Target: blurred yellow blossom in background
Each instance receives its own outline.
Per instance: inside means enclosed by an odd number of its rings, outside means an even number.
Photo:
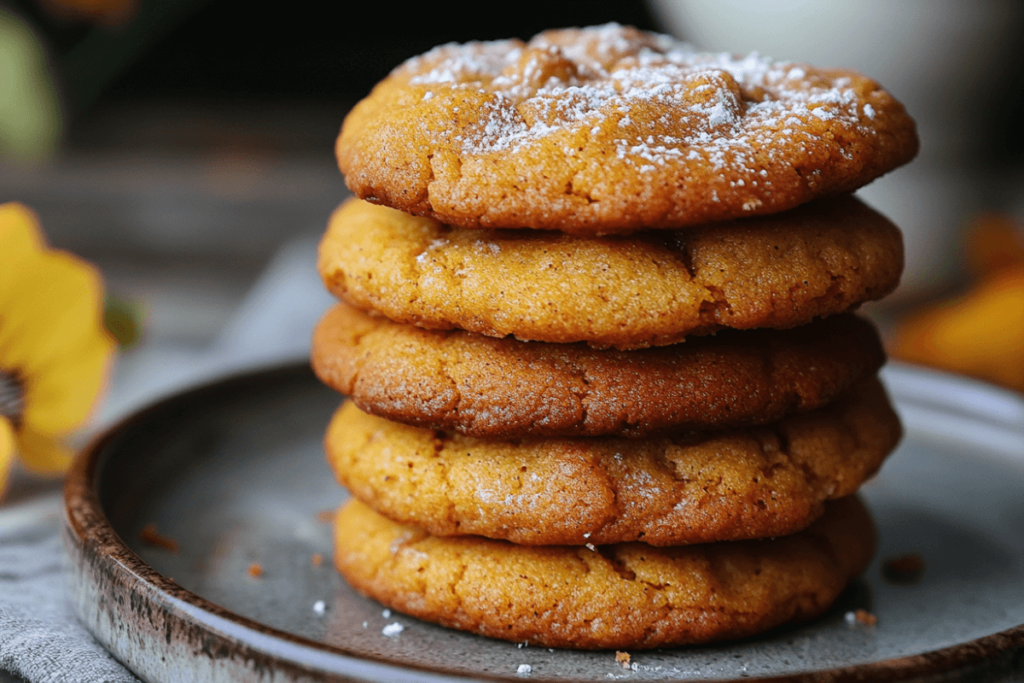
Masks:
[[[116,344],[103,327],[103,284],[94,267],[67,253],[47,248],[35,214],[21,204],[8,203],[0,205],[0,493],[4,488],[16,454],[27,469],[41,473],[60,473],[68,467],[74,452],[64,440],[86,421],[104,386]]]
[[[898,358],[976,377],[1024,392],[1024,234],[1012,219],[998,215],[978,217],[968,232],[965,252],[974,282],[972,288],[963,295],[927,308],[903,321],[896,331],[891,351]]]

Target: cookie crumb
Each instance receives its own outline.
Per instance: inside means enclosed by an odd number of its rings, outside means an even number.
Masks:
[[[332,521],[336,511],[328,509],[319,511],[316,515],[316,521],[323,523],[328,523]]]
[[[160,548],[176,554],[179,548],[177,541],[158,533],[155,523],[149,523],[144,526],[138,534],[139,540],[148,545]]]
[[[923,577],[925,566],[923,558],[918,553],[909,553],[896,557],[888,558],[883,562],[882,573],[884,579],[891,583],[903,585],[910,585],[918,583]]]
[[[390,609],[384,609],[381,614],[382,614],[382,617],[386,619],[391,617],[392,613]]]
[[[527,664],[520,664],[517,669],[517,675],[529,675],[532,673],[532,669],[531,665]]]
[[[317,600],[313,605],[313,611],[316,613],[321,615],[325,613],[326,609],[325,601],[321,600]]]
[[[258,563],[252,563],[248,568],[248,575],[254,578],[258,578],[262,576],[263,572],[262,566]]]
[[[863,609],[859,609],[855,611],[848,611],[844,616],[846,623],[850,625],[853,625],[857,623],[868,626],[873,626],[877,624],[877,617],[873,614]]]
[[[312,565],[315,567],[320,567],[323,562],[323,555],[319,553],[314,553],[311,558]]]
[[[393,637],[397,636],[404,630],[404,626],[397,622],[393,622],[383,627],[382,632],[383,636]]]
[[[630,654],[626,652],[617,651],[615,657],[616,661],[622,668],[626,669],[630,668]]]

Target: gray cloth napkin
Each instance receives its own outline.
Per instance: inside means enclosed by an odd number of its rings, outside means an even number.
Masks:
[[[112,658],[92,637],[78,621],[67,600],[62,567],[63,555],[58,532],[61,500],[59,492],[53,489],[24,496],[25,502],[12,502],[10,496],[0,508],[0,683],[6,683],[4,671],[23,677],[30,683],[52,683],[135,682],[139,680]],[[264,271],[211,346],[201,352],[153,343],[121,361],[98,421],[107,425],[164,395],[244,369],[307,357],[314,324],[334,300],[324,291],[316,270],[316,240],[300,239],[284,246]]]
[[[0,669],[16,674],[33,683],[78,683],[93,682],[116,683],[137,683],[138,679],[108,654],[77,620],[66,598],[58,524],[61,497],[54,493],[8,508],[0,509]]]

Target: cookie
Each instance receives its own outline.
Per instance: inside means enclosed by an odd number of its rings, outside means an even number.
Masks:
[[[403,425],[365,414],[347,402],[331,420],[325,440],[328,461],[342,486],[387,518],[421,527],[438,536],[473,534],[531,545],[610,543],[641,540],[656,547],[777,536],[802,530],[821,514],[825,500],[851,495],[878,467],[900,438],[900,425],[879,382],[873,378],[824,408],[762,427],[641,439],[602,438],[484,440]]]
[[[671,430],[698,430],[762,424],[825,405],[853,383],[874,375],[886,358],[879,337],[870,322],[845,313],[789,330],[728,331],[670,346],[630,351],[596,350],[582,344],[565,345],[491,338],[467,332],[427,330],[366,314],[340,303],[323,317],[313,336],[312,365],[322,381],[352,398],[363,411],[392,420],[484,438],[622,435],[636,437]]]
[[[912,158],[919,148],[914,124],[901,104],[872,80],[852,71],[775,62],[754,54],[745,57],[699,53],[669,38],[611,24],[605,26],[543,32],[527,43],[515,40],[443,46],[399,66],[349,113],[335,147],[339,165],[355,196],[463,228],[541,228],[587,235],[621,233],[653,228],[679,228],[741,217],[781,212],[818,197],[848,193]]]
[[[864,301],[881,298],[897,286],[903,265],[902,236],[894,225],[851,195],[813,203],[783,214],[724,223],[678,232],[645,233],[628,238],[571,236],[552,232],[464,230],[353,199],[336,210],[320,245],[318,267],[328,290],[360,309],[376,311],[397,322],[438,329],[458,328],[490,336],[563,343],[584,341],[595,347],[637,348],[675,343],[690,335],[707,334],[723,328],[794,327],[824,316],[851,310]]]
[[[476,537],[441,538],[389,521],[354,500],[342,508],[336,517],[335,564],[347,581],[361,593],[412,616],[486,636],[534,645],[581,649],[637,649],[703,643],[752,635],[785,623],[809,619],[825,611],[847,584],[868,565],[875,547],[874,529],[866,509],[855,497],[832,502],[826,514],[807,530],[785,538],[657,549],[642,543],[589,547],[558,546],[528,547]]]

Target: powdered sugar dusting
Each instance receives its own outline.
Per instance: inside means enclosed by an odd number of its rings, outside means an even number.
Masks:
[[[447,84],[470,83],[495,74],[518,60],[521,50],[519,41],[500,40],[502,41],[477,42],[462,44],[450,43],[436,47],[424,54],[408,60],[400,66],[398,70],[408,70],[415,73],[427,68],[427,72],[411,77],[410,82],[416,84],[421,83],[428,84],[432,83]]]
[[[830,77],[801,65],[774,62],[757,54],[742,56],[700,53],[668,36],[644,33],[613,24],[541,34],[528,43],[505,41],[442,46],[399,67],[398,73],[411,73],[409,83],[425,85],[435,98],[446,88],[484,93],[478,121],[455,138],[465,156],[517,150],[539,141],[569,138],[579,132],[603,143],[612,142],[618,159],[646,173],[670,163],[695,162],[758,173],[765,160],[754,158],[758,154],[772,155],[775,141],[799,142],[821,134],[821,124],[870,136],[875,110],[854,91],[849,77]]]

